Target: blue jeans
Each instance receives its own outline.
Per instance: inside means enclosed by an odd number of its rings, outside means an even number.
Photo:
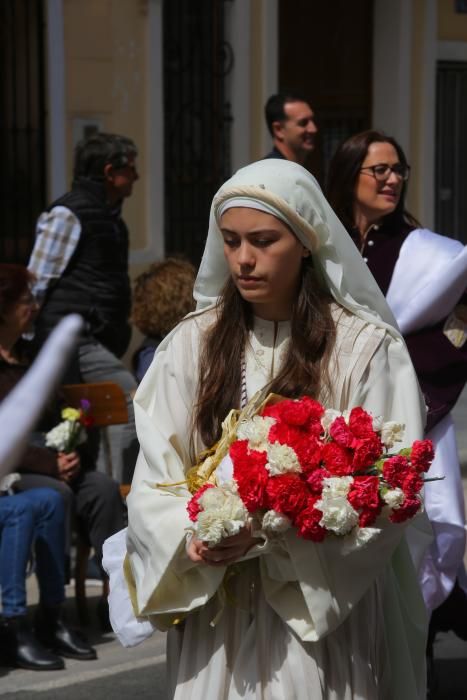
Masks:
[[[41,604],[52,606],[62,603],[65,597],[64,586],[64,506],[60,494],[48,488],[38,488],[8,496],[0,496],[0,582],[4,617],[22,616],[26,614],[26,571],[32,543],[35,542],[36,562],[36,573],[39,586]]]

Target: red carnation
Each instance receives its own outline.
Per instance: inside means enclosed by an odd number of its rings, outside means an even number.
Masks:
[[[359,515],[359,527],[368,527],[374,524],[382,508],[382,503],[378,509],[366,508],[362,509]]]
[[[307,473],[314,470],[320,466],[321,459],[322,443],[313,436],[305,437],[293,446],[298,459],[304,473]]]
[[[356,470],[368,468],[374,464],[381,456],[383,452],[383,446],[379,437],[374,432],[371,436],[365,439],[360,439],[356,441],[355,450],[353,460],[353,468]]]
[[[414,496],[419,493],[423,485],[423,479],[416,470],[410,469],[403,481],[402,488],[405,494],[410,496]]]
[[[305,396],[298,400],[287,399],[271,406],[267,406],[263,411],[262,415],[274,417],[277,420],[282,421],[292,426],[302,427],[313,421],[318,421],[324,413],[324,409],[321,404],[310,397]]]
[[[306,481],[310,490],[312,494],[318,497],[322,494],[323,484],[323,479],[331,476],[325,469],[320,468],[310,472],[306,476]]]
[[[372,416],[359,406],[351,410],[349,417],[349,427],[355,437],[363,439],[367,438],[371,438],[376,435],[375,431],[373,429],[373,420]]]
[[[400,455],[396,455],[385,460],[383,467],[383,476],[390,486],[402,488],[403,482],[407,474],[409,468],[409,464],[407,458]]]
[[[271,417],[277,420],[281,420],[281,409],[280,407],[283,402],[279,402],[274,404],[270,404],[265,407],[261,413],[261,417]]]
[[[267,461],[267,457],[266,453],[255,450],[249,450],[247,440],[241,440],[233,443],[230,447],[229,453],[233,463],[233,475],[238,487],[238,492],[245,506],[249,512],[254,512],[259,509],[266,507],[266,487],[269,477],[269,475],[265,467]]]
[[[267,462],[267,456],[266,452],[262,452],[255,450],[250,450],[248,444],[248,440],[237,440],[229,447],[229,452],[233,465],[233,474],[235,479],[242,478],[243,474],[246,473],[252,469],[256,469],[265,466]]]
[[[373,510],[380,508],[379,487],[379,480],[377,476],[356,476],[350,488],[347,498],[354,509],[359,510],[363,508]]]
[[[415,440],[411,449],[411,462],[413,467],[419,472],[427,472],[433,460],[434,456],[433,444],[431,440]]]
[[[199,514],[202,509],[199,504],[199,500],[206,490],[213,487],[213,484],[208,483],[200,487],[193,496],[187,504],[187,509],[189,516],[190,520],[195,521],[198,519]]]
[[[271,426],[268,435],[268,442],[273,443],[278,442],[289,446],[295,449],[295,445],[300,444],[306,436],[306,433],[295,426],[292,426],[282,421],[278,421]]]
[[[322,512],[318,509],[314,507],[314,505],[318,499],[316,498],[309,498],[307,505],[298,515],[295,521],[295,524],[297,528],[297,533],[300,537],[317,542],[322,541],[326,535],[326,529],[319,524],[322,517]]]
[[[411,497],[407,496],[401,506],[397,509],[393,509],[392,513],[390,517],[391,522],[395,523],[399,523],[403,522],[408,519],[412,518],[417,513],[420,508],[421,503],[419,499],[415,496]]]
[[[352,447],[354,436],[346,422],[344,418],[340,416],[333,421],[329,428],[329,432],[331,436],[335,442],[343,447]]]
[[[324,445],[321,454],[322,462],[326,469],[333,475],[341,476],[351,474],[353,469],[352,466],[352,455],[351,451],[335,443],[331,442]]]
[[[309,412],[309,417],[311,421],[320,421],[321,417],[323,416],[325,411],[323,406],[320,403],[309,396],[304,396],[300,398],[300,402],[306,404],[307,408]]]
[[[285,474],[269,478],[266,489],[268,500],[268,507],[290,518],[294,522],[299,512],[305,508],[308,500],[309,494],[308,488],[305,482],[298,476],[294,474]]]

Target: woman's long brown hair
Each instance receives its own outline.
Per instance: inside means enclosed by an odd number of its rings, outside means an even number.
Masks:
[[[217,319],[206,335],[201,349],[197,403],[194,410],[193,430],[197,432],[206,446],[212,446],[220,437],[222,422],[230,410],[240,405],[242,355],[253,323],[252,309],[242,298],[230,277],[220,296],[217,308]],[[291,323],[291,340],[280,374],[269,384],[270,391],[292,398],[307,395],[317,397],[329,388],[328,364],[335,338],[335,328],[330,309],[331,297],[318,283],[310,258],[303,258],[300,286],[292,312]]]

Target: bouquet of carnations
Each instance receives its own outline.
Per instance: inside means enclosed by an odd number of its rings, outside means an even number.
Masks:
[[[63,408],[61,412],[62,421],[46,434],[45,438],[46,442],[46,446],[61,452],[69,453],[75,450],[77,446],[85,442],[87,438],[86,429],[92,426],[94,422],[90,411],[91,407],[90,402],[83,398],[80,402],[80,409],[69,407]]]
[[[347,536],[350,549],[362,546],[375,537],[380,530],[374,526],[379,515],[396,524],[413,517],[422,507],[420,492],[424,482],[423,474],[428,470],[434,456],[431,440],[415,441],[410,448],[391,453],[395,444],[403,439],[404,425],[370,416],[361,406],[342,413],[332,409],[325,410],[321,404],[307,396],[293,401],[270,395],[255,415],[230,413],[223,425],[225,435],[189,478],[193,495],[187,507],[197,537],[214,546],[223,538],[236,534],[248,523],[269,538],[277,537],[293,526],[299,537],[318,542],[329,536]]]

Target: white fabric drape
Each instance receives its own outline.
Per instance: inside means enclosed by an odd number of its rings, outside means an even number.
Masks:
[[[411,232],[402,245],[387,294],[386,299],[396,318],[401,332],[407,334],[441,321],[454,306],[463,294],[467,286],[467,247],[460,242],[435,233],[426,229],[416,229]]]

